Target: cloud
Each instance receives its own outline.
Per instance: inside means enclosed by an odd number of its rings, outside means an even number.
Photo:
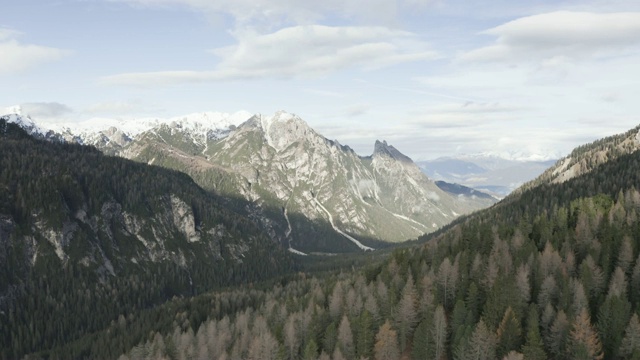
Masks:
[[[261,78],[289,78],[305,76],[317,76],[349,68],[357,67],[364,70],[372,70],[401,63],[433,59],[439,56],[417,40],[414,34],[382,27],[347,26],[341,27],[312,25],[288,27],[265,35],[247,32],[237,34],[237,44],[212,50],[212,53],[219,57],[220,61],[213,71],[172,71],[129,73],[108,76],[101,79],[103,83],[112,84],[146,86]]]
[[[187,0],[111,0],[139,6],[157,7],[186,6],[213,16],[230,15],[239,27],[249,24],[253,27],[271,28],[294,24],[310,24],[329,17],[339,17],[350,20],[357,19],[363,22],[388,23],[396,23],[399,13],[410,11],[423,10],[437,1],[427,0],[368,0],[365,4],[360,0],[325,0],[321,1],[311,0]]]
[[[360,116],[365,114],[371,109],[371,105],[366,103],[357,103],[359,104],[354,104],[349,106],[345,108],[345,115],[348,117],[355,117]]]
[[[38,118],[53,118],[62,116],[73,112],[73,110],[69,107],[67,105],[55,102],[32,102],[30,103],[24,103],[20,105],[23,114],[24,114]]]
[[[0,29],[0,65],[0,75],[9,75],[22,72],[28,69],[42,64],[59,60],[71,53],[65,50],[49,47],[30,44],[23,44],[15,39],[20,33],[16,31],[8,29]]]
[[[135,111],[139,110],[142,104],[138,101],[107,101],[93,104],[84,110],[85,112],[93,114],[107,113],[110,114],[128,114]]]
[[[523,17],[485,31],[481,33],[498,37],[493,44],[464,53],[459,60],[475,62],[512,61],[551,59],[557,61],[568,59],[576,60],[586,57],[619,55],[631,51],[638,51],[634,48],[640,41],[640,12],[601,13],[559,11],[548,13]]]

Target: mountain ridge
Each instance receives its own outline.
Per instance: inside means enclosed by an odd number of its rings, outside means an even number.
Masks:
[[[202,136],[203,131],[193,132],[194,126],[185,126],[175,122],[164,121],[158,126],[134,135],[115,129],[100,132],[95,136],[70,131],[64,139],[96,146],[104,152],[145,163],[168,167],[187,173],[206,189],[230,198],[237,198],[250,202],[238,210],[254,217],[273,238],[284,244],[294,244],[293,250],[304,252],[334,252],[333,247],[346,240],[357,245],[363,240],[366,248],[376,247],[367,239],[397,242],[407,240],[435,230],[460,215],[492,204],[492,200],[460,197],[444,192],[422,173],[411,159],[384,141],[376,141],[373,155],[361,157],[348,147],[320,135],[298,116],[279,110],[271,116],[256,114],[240,124],[229,126],[223,130],[217,129],[222,136]],[[333,228],[334,235],[324,232],[326,245],[316,246],[314,242],[320,241],[314,234],[320,227]],[[54,132],[48,136],[61,136]]]

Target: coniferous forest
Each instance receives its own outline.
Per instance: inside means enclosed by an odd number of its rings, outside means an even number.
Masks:
[[[216,205],[216,200],[182,174],[105,156],[90,148],[35,141],[13,126],[0,124],[0,185],[1,241],[0,358],[244,359],[640,359],[640,170],[640,153],[621,155],[561,184],[541,184],[511,196],[492,207],[463,218],[412,245],[384,253],[365,254],[348,259],[293,259],[283,252],[259,248],[243,261],[194,259],[188,266],[172,260],[132,264],[112,254],[113,272],[108,274],[96,266],[61,261],[52,248],[29,266],[19,239],[33,236],[33,217],[62,225],[81,207],[88,213],[100,213],[103,202],[114,199],[132,213],[158,212],[157,194],[169,191],[189,200],[199,219],[214,219],[225,224],[237,224],[233,238],[260,237],[250,223]],[[104,238],[101,232],[78,225],[86,236],[97,235],[101,249],[116,252],[126,250],[127,236]],[[198,253],[198,245],[175,244],[184,251]],[[223,259],[233,259],[233,255],[220,252]],[[106,241],[115,241],[118,246],[107,246]]]
[[[591,173],[559,185],[541,186],[458,222],[418,247],[395,251],[384,263],[353,272],[343,272],[323,277],[301,274],[293,281],[255,295],[261,300],[254,305],[234,312],[219,313],[217,300],[211,302],[213,310],[204,322],[196,324],[187,321],[188,313],[173,313],[174,329],[168,332],[150,332],[146,339],[124,355],[122,359],[159,358],[337,359],[367,358],[384,359],[640,359],[640,322],[638,316],[640,300],[640,260],[638,247],[640,199],[638,190],[640,154],[630,154],[605,164]],[[221,297],[235,297],[237,291],[217,295]]]

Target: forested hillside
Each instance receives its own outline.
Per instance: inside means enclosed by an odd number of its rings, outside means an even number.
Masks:
[[[525,184],[516,191],[516,194],[528,189],[544,184],[553,183],[560,183],[589,172],[601,165],[607,162],[615,159],[622,155],[628,154],[637,151],[640,147],[640,125],[624,133],[611,136],[575,148],[569,155],[561,159],[537,178]]]
[[[219,205],[217,199],[199,187],[187,176],[181,173],[104,155],[92,147],[36,140],[17,126],[0,119],[0,358],[18,358],[27,353],[50,349],[70,342],[82,336],[105,328],[112,322],[153,307],[175,297],[192,296],[221,287],[260,281],[289,272],[296,267],[285,250],[266,236],[249,220]]]
[[[418,248],[398,250],[384,264],[326,278],[300,276],[297,280],[256,295],[257,301],[243,309],[220,312],[217,301],[212,301],[208,319],[200,322],[189,321],[189,312],[166,314],[173,319],[173,331],[150,332],[146,340],[122,357],[132,359],[149,358],[345,359],[358,358],[397,359],[401,357],[417,359],[640,359],[640,322],[638,316],[640,301],[639,213],[640,154],[634,153],[606,162],[589,173],[560,184],[546,185],[526,191],[492,208],[460,221]],[[232,299],[234,292],[218,295]]]

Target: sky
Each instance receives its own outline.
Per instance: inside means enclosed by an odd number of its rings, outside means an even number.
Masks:
[[[36,121],[69,122],[98,118],[169,117],[204,111],[235,112],[241,110],[269,115],[280,109],[297,114],[324,136],[350,146],[363,155],[371,154],[375,140],[385,140],[415,160],[484,152],[514,156],[560,157],[579,145],[633,128],[640,124],[640,16],[639,0],[529,0],[322,0],[23,0],[1,2],[0,16],[0,108],[19,105]]]

